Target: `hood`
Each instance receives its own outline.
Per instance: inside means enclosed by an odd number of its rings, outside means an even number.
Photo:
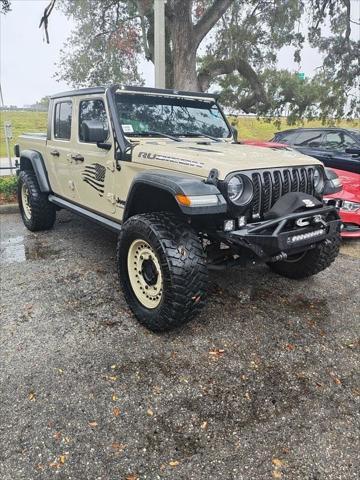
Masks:
[[[229,173],[237,171],[300,166],[322,164],[318,160],[289,149],[284,150],[239,144],[222,143],[193,141],[176,142],[172,141],[154,141],[139,142],[133,149],[132,161],[138,163],[203,177],[207,177],[211,169],[216,168],[219,172],[219,179],[224,179]]]

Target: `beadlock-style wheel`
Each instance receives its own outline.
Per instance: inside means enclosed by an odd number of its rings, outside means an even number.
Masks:
[[[24,170],[19,171],[18,181],[17,196],[21,215],[25,226],[31,231],[38,231],[47,230],[53,227],[56,217],[56,210],[54,205],[49,202],[48,197],[48,193],[41,191],[34,171]]]
[[[207,269],[205,253],[201,242],[196,232],[184,220],[169,212],[156,212],[134,215],[123,223],[119,236],[117,248],[117,263],[119,278],[126,299],[131,309],[139,321],[149,329],[157,332],[169,330],[183,325],[194,317],[200,310],[205,302],[207,286]]]
[[[31,218],[32,211],[30,203],[30,195],[28,187],[25,183],[23,184],[22,185],[21,191],[22,205],[24,214],[29,221]]]
[[[141,239],[136,239],[131,245],[128,252],[128,257],[127,261],[129,278],[131,286],[137,298],[142,305],[150,309],[156,308],[160,303],[162,298],[163,284],[163,278],[160,265],[157,257],[151,246],[145,241]]]

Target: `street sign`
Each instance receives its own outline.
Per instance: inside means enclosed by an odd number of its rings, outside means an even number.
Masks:
[[[299,79],[301,80],[305,80],[305,73],[301,72],[297,72],[296,74]]]
[[[8,122],[8,121],[4,123],[5,137],[8,139],[12,139],[12,127],[11,122]]]

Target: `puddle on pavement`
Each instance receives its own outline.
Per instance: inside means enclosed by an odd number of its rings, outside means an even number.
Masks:
[[[60,251],[53,249],[47,245],[37,240],[30,242],[22,236],[18,236],[0,242],[1,262],[6,264],[19,263],[32,260],[46,259],[58,255]]]

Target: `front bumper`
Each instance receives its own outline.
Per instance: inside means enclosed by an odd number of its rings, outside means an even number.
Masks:
[[[244,247],[253,251],[257,256],[266,261],[273,260],[277,257],[292,255],[305,250],[313,248],[315,244],[328,238],[341,231],[341,222],[336,208],[332,206],[325,206],[307,212],[293,213],[278,218],[250,224],[245,227],[235,231],[221,234],[224,241],[234,247]]]

